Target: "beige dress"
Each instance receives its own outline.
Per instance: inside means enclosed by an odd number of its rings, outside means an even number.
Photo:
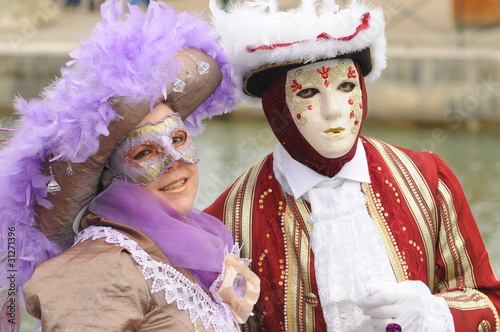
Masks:
[[[101,217],[90,214],[82,222],[83,231],[77,236],[75,245],[58,256],[40,265],[25,286],[25,293],[27,309],[30,314],[41,320],[43,331],[229,331],[239,331],[227,306],[215,303],[197,283],[188,270],[171,268],[168,260],[152,240],[136,229],[106,220]]]

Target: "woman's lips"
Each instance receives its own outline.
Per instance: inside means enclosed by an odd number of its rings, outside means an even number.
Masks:
[[[336,127],[338,128],[331,128],[327,130],[324,131],[324,133],[331,137],[338,137],[342,135],[345,130],[345,129],[341,127]]]
[[[187,181],[187,178],[186,178],[179,180],[167,186],[160,189],[160,191],[170,191],[178,189],[183,187]]]

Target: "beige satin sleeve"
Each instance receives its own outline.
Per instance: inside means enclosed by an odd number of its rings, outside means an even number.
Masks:
[[[106,244],[103,239],[93,241],[88,240],[66,251],[59,256],[40,265],[26,285],[24,290],[26,299],[27,310],[33,316],[41,319],[43,331],[137,331],[149,309],[151,299],[148,287],[140,268],[126,251],[122,250],[119,246]]]

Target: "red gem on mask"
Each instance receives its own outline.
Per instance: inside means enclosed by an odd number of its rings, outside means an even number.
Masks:
[[[301,118],[301,114],[300,113],[296,115],[296,117],[299,121]]]
[[[354,116],[354,112],[352,111],[351,111],[350,116],[351,120]]]
[[[323,67],[321,69],[317,69],[317,72],[321,74],[321,76],[323,79],[327,79],[328,77],[328,72],[330,71],[330,67],[321,66]]]
[[[328,87],[329,85],[329,83],[326,79],[324,83],[325,87]]]
[[[351,66],[350,68],[349,66],[348,71],[347,77],[350,78],[355,78],[358,76],[354,75],[357,73],[356,72]]]
[[[296,92],[298,90],[302,89],[302,85],[301,85],[295,80],[293,80],[292,83],[294,84],[290,85],[290,87],[292,90],[292,92]]]
[[[355,120],[354,125],[358,125],[359,123],[359,121],[357,120]]]
[[[353,103],[355,102],[351,99],[349,99],[348,103],[351,105],[355,104]]]

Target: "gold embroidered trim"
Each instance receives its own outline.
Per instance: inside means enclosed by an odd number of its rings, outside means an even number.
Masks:
[[[436,295],[444,298],[450,308],[462,310],[477,310],[481,309],[490,308],[490,300],[482,293],[474,289],[467,288],[464,290],[458,290],[437,294]]]
[[[440,180],[438,182],[438,204],[440,205],[441,217],[442,222],[440,232],[440,241],[439,245],[443,255],[448,283],[445,287],[449,289],[466,287],[477,288],[474,276],[472,263],[467,252],[464,239],[458,227],[457,218],[457,214],[455,209],[451,192],[447,186]]]
[[[253,206],[253,194],[255,191],[256,179],[262,168],[267,156],[260,161],[240,177],[230,191],[226,199],[224,213],[225,222],[228,228],[232,230],[235,241],[240,244],[244,244],[241,251],[242,257],[251,258],[252,248],[252,229],[251,225]]]
[[[362,183],[361,188],[366,197],[367,207],[369,214],[374,221],[378,231],[381,236],[382,240],[395,275],[398,282],[406,281],[408,279],[405,262],[389,227],[386,221],[383,213],[380,209],[380,205],[377,201],[375,194],[371,185],[366,183]]]
[[[295,200],[290,196],[281,188],[281,192],[286,202],[286,210],[282,217],[282,229],[284,238],[286,245],[286,255],[287,273],[285,277],[286,283],[285,293],[286,299],[285,315],[287,324],[286,331],[304,331],[314,326],[315,319],[314,312],[314,306],[305,301],[307,295],[312,294],[311,290],[310,269],[310,233],[312,226],[307,222],[310,212],[302,199]]]
[[[243,257],[251,257],[252,251],[252,234],[253,230],[252,225],[252,217],[254,200],[254,196],[255,188],[257,184],[256,180],[258,176],[267,157],[266,157],[260,162],[253,166],[250,170],[244,191],[243,198],[241,202],[241,211],[238,212],[241,213],[241,222],[242,244],[244,244],[242,251]]]
[[[498,332],[500,324],[500,319],[496,308],[489,298],[485,294],[475,289],[467,288],[463,291],[458,291],[448,292],[440,294],[436,294],[436,296],[440,296],[444,298],[450,308],[467,311],[468,310],[472,310],[489,309],[493,312],[495,319],[495,326],[494,330]]]
[[[375,139],[366,137],[367,140],[377,149],[384,160],[395,179],[412,214],[417,223],[426,251],[429,288],[434,289],[434,272],[435,253],[433,245],[437,238],[435,223],[437,219],[436,210],[436,205],[427,183],[418,169],[410,158],[403,152],[389,145]]]
[[[232,231],[235,242],[245,245],[242,246],[241,256],[247,258],[251,258],[252,238],[252,229],[251,225],[253,204],[253,193],[256,183],[256,178],[260,171],[267,157],[266,157],[238,178],[228,194],[224,206],[224,221],[227,227]],[[258,323],[258,317],[255,315],[249,318],[246,324],[242,326],[242,331],[257,332],[259,328]]]
[[[241,175],[234,184],[226,198],[224,206],[224,222],[227,227],[232,231],[235,242],[241,243],[240,222],[240,218],[238,213],[236,213],[236,208],[238,205],[238,203],[241,199],[241,188],[246,180],[249,170],[247,172]]]

